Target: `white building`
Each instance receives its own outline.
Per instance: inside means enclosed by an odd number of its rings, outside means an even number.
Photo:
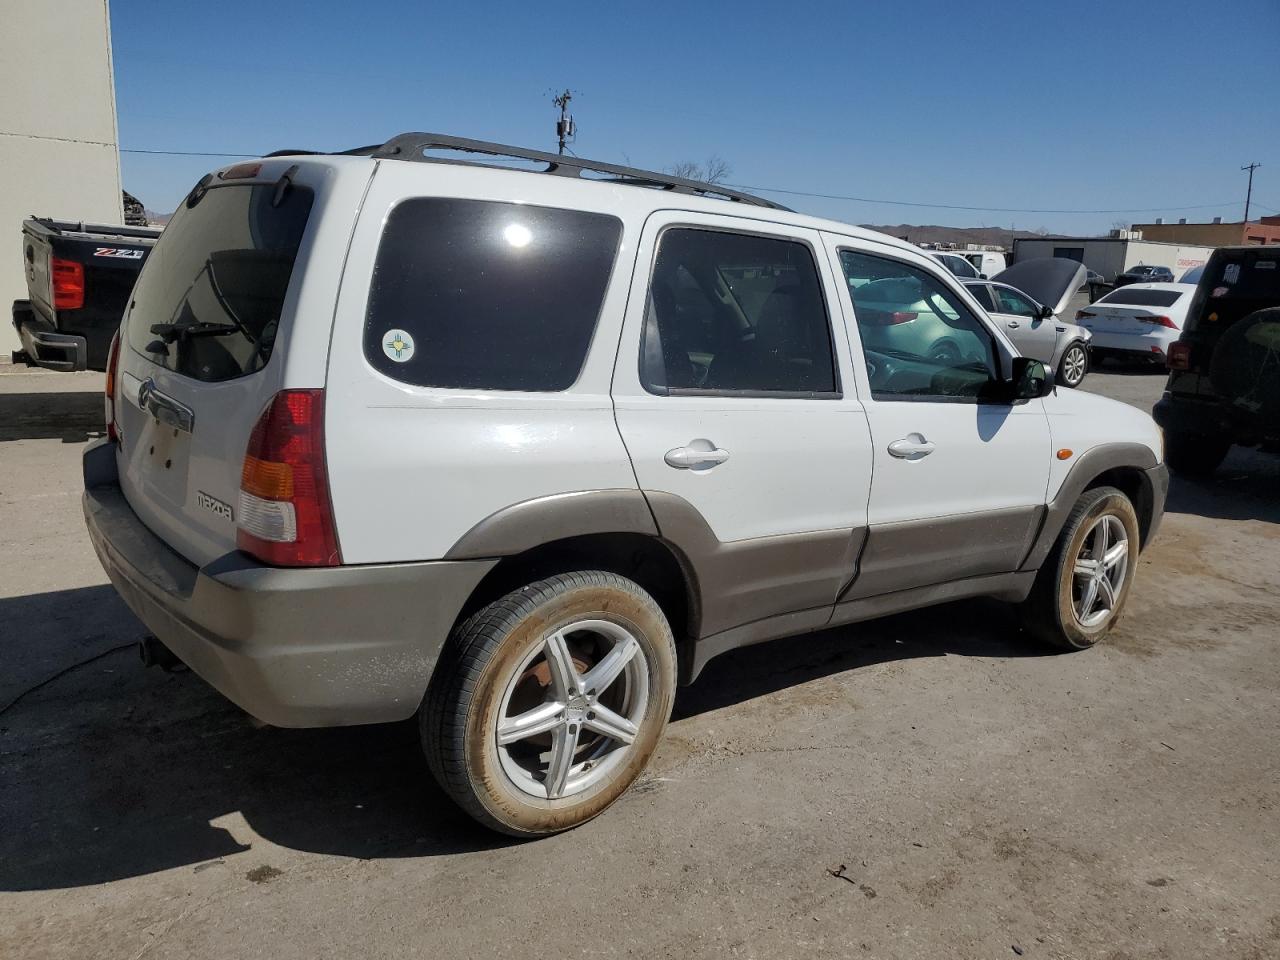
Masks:
[[[0,184],[0,362],[6,361],[20,345],[10,322],[9,303],[27,295],[20,241],[21,221],[33,214],[61,219],[121,223],[123,217],[108,0],[3,0],[0,33]]]
[[[1214,247],[1179,243],[1144,240],[1140,231],[1116,230],[1111,237],[1069,237],[1019,238],[1014,241],[1014,262],[1041,257],[1060,257],[1079,261],[1103,276],[1108,282],[1129,268],[1140,265],[1167,266],[1178,280],[1187,269],[1205,264]]]

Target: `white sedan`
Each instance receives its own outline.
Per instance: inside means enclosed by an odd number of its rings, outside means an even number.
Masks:
[[[1196,284],[1160,282],[1127,285],[1114,290],[1076,314],[1076,323],[1092,331],[1091,349],[1096,360],[1111,355],[1135,359],[1141,356],[1163,363],[1170,344],[1179,338],[1196,288]]]

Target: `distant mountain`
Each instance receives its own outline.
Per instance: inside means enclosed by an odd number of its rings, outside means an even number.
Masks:
[[[145,212],[149,223],[153,225],[166,225],[172,216],[172,213],[158,213],[147,209]]]
[[[953,243],[961,246],[967,243],[983,245],[998,245],[1010,249],[1014,239],[1036,237],[1046,235],[1038,231],[1014,230],[998,227],[954,227],[935,225],[918,225],[900,224],[896,225],[862,225],[867,229],[878,231],[916,244],[927,243]]]

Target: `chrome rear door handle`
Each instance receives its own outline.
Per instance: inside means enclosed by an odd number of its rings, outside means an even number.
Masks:
[[[724,462],[729,458],[729,451],[717,447],[714,443],[705,439],[699,438],[691,441],[686,446],[670,449],[663,458],[669,466],[678,469],[706,470]]]
[[[935,448],[934,443],[927,441],[920,433],[913,433],[904,438],[893,442],[888,445],[888,452],[894,457],[911,461],[919,460],[933,452]]]

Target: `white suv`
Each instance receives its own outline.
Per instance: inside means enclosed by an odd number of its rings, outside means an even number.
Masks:
[[[959,282],[924,252],[877,233],[793,213],[751,196],[650,172],[418,133],[346,155],[285,155],[233,166],[201,179],[170,222],[140,277],[109,361],[106,439],[86,451],[84,511],[95,549],[118,591],[151,632],[192,669],[254,716],[281,727],[419,720],[427,761],[445,789],[482,823],[518,835],[546,834],[581,823],[614,802],[644,767],[664,729],[678,684],[692,682],[709,659],[736,647],[964,597],[993,596],[1021,605],[1030,634],[1066,649],[1090,647],[1112,627],[1131,588],[1138,553],[1158,526],[1168,480],[1154,423],[1132,407],[1053,386],[1042,363],[1021,357]],[[919,353],[909,317],[881,294],[896,283],[949,324],[954,351]],[[539,173],[494,166],[494,155],[546,164]]]

